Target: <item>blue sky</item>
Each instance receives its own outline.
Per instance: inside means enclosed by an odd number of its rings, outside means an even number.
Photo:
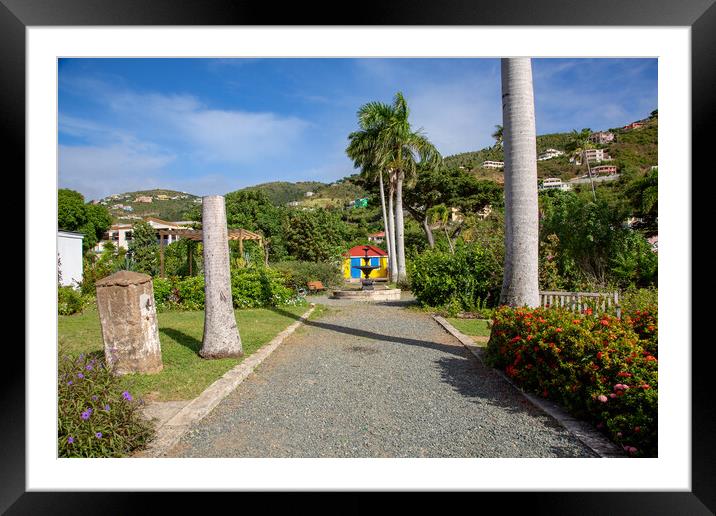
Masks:
[[[391,102],[396,91],[402,91],[409,103],[412,126],[423,130],[444,156],[491,146],[494,126],[501,123],[499,59],[70,59],[59,61],[59,187],[78,190],[89,200],[120,192],[157,188],[180,190],[198,195],[221,194],[261,182],[312,180],[330,182],[355,172],[344,151],[349,133],[357,129],[356,112],[367,101]],[[657,59],[534,59],[533,74],[538,135],[587,127],[597,130],[616,127],[644,117],[657,107]]]

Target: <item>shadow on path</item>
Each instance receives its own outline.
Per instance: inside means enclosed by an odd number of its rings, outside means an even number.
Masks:
[[[442,344],[426,340],[421,340],[387,335],[359,329],[329,323],[307,320],[303,324],[310,326],[350,335],[364,338],[427,348],[436,350],[460,356],[461,358],[465,359],[465,351],[462,346]],[[270,309],[281,315],[299,320],[300,316],[276,307]]]

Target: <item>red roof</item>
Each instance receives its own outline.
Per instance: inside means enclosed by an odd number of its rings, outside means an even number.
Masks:
[[[377,257],[388,256],[388,253],[382,249],[378,247],[371,245],[363,246],[365,245],[358,245],[360,246],[355,246],[350,249],[347,254],[351,257],[365,257],[365,252],[364,248],[369,247],[368,254],[369,257]]]

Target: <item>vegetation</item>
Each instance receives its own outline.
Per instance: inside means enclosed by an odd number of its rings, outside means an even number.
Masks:
[[[343,280],[342,268],[336,263],[317,262],[305,261],[286,261],[271,264],[272,269],[279,272],[283,277],[283,281],[285,286],[292,289],[307,288],[307,283],[313,281],[320,281],[326,288],[342,286]]]
[[[70,286],[60,286],[58,289],[58,314],[63,315],[70,315],[81,311],[84,304],[82,294],[77,290]]]
[[[425,306],[443,308],[450,313],[479,310],[486,305],[494,307],[499,296],[502,274],[502,263],[494,260],[495,256],[480,245],[471,244],[467,245],[458,245],[454,253],[437,249],[427,250],[413,258],[410,262],[409,275],[411,288],[419,303]]]
[[[203,310],[183,312],[165,312],[157,314],[163,363],[164,367],[161,373],[152,375],[130,374],[117,379],[120,391],[127,390],[135,397],[145,401],[158,400],[186,400],[195,398],[208,386],[241,361],[237,359],[204,360],[198,355],[202,341],[204,318]],[[240,329],[244,359],[269,341],[306,311],[306,307],[289,306],[278,309],[248,309],[235,311],[237,325]],[[74,359],[82,354],[101,362],[103,355],[103,344],[99,319],[96,309],[92,308],[78,315],[59,317],[58,326],[59,344],[63,352]]]
[[[131,392],[124,388],[121,380],[110,373],[105,367],[103,361],[94,354],[82,354],[76,357],[64,355],[59,358],[58,381],[58,457],[124,457],[136,450],[143,448],[154,435],[154,430],[151,423],[142,418],[140,411],[140,403]]]
[[[159,273],[160,260],[159,257],[159,246],[156,235],[156,230],[149,223],[141,221],[135,224],[132,229],[132,238],[128,247],[128,252],[130,259],[130,267],[132,271],[148,274],[153,276]]]
[[[170,221],[187,220],[188,213],[192,211],[195,206],[201,206],[198,202],[199,197],[187,193],[164,189],[153,189],[112,195],[99,200],[99,205],[106,207],[115,221],[132,223],[140,219],[148,217],[154,217],[164,220]],[[140,197],[144,201],[151,197],[151,202],[139,202]]]
[[[462,333],[469,336],[479,338],[478,342],[489,337],[491,332],[490,321],[484,319],[470,318],[465,318],[449,317],[447,319],[449,323]]]
[[[100,205],[85,204],[83,196],[78,192],[67,189],[58,189],[58,229],[63,230],[84,233],[83,244],[83,251],[93,248],[101,238],[103,233],[108,230],[112,222],[111,216],[106,208]]]
[[[631,455],[642,457],[655,457],[657,453],[657,403],[658,397],[656,311],[642,312],[620,319],[604,314],[576,314],[560,309],[532,309],[502,307],[496,312],[486,357],[491,365],[505,370],[506,374],[522,388],[558,402],[576,417],[591,421]]]

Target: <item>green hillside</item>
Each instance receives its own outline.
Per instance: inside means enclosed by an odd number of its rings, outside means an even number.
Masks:
[[[298,182],[294,183],[281,181],[265,183],[244,188],[237,191],[251,191],[260,190],[266,193],[273,204],[278,205],[284,205],[290,202],[296,201],[304,199],[307,192],[315,192],[326,185],[320,182],[310,181]]]
[[[607,163],[617,166],[620,172],[627,172],[631,174],[642,174],[658,163],[658,116],[646,120],[643,127],[630,130],[616,128],[608,129],[615,134],[615,141],[605,145],[596,145],[596,147],[606,149],[613,160]],[[503,172],[498,169],[481,168],[482,163],[487,160],[504,161],[504,154],[501,147],[489,147],[477,151],[462,153],[445,157],[444,161],[447,166],[460,167],[473,173],[480,178],[503,182]],[[586,165],[577,166],[569,161],[569,157],[565,155],[538,162],[538,177],[558,177],[566,180],[586,174]],[[537,150],[538,154],[550,148],[564,151],[570,139],[570,133],[552,133],[537,136]]]
[[[162,189],[139,191],[111,195],[99,200],[99,204],[106,206],[112,216],[114,222],[132,222],[147,217],[154,217],[168,221],[185,220],[189,211],[200,202],[200,197],[184,192]]]

